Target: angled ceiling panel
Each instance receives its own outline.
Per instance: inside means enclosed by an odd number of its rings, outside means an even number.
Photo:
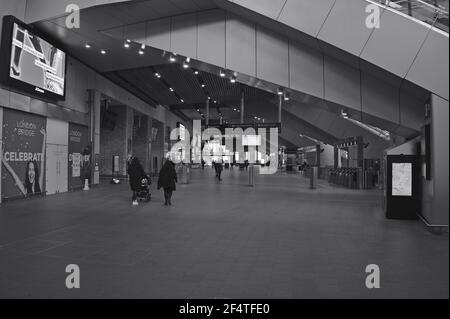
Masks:
[[[398,14],[386,9],[381,16],[380,29],[375,29],[361,54],[361,58],[366,60],[382,68],[389,70],[401,78],[405,77],[415,58],[431,27],[426,25],[421,24],[409,19],[399,19]]]
[[[287,1],[279,17],[278,21],[291,26],[306,33],[311,36],[316,37],[336,0],[323,0],[319,1],[303,0],[287,0]]]
[[[183,54],[189,57],[193,58],[197,58],[197,19],[196,14],[188,14],[186,15],[176,16],[172,17],[171,36],[171,51],[175,53],[183,52]]]
[[[170,37],[171,22],[170,18],[164,18],[158,20],[148,21],[147,24],[146,38],[146,42],[145,42],[147,46],[151,46],[163,50],[170,50]]]
[[[278,17],[286,1],[287,0],[259,0],[255,1],[251,0],[235,0],[234,3],[248,8],[256,12],[269,17],[276,20]]]
[[[417,56],[413,64],[406,77],[410,81],[419,85],[425,88],[447,100],[449,100],[449,35],[442,32],[432,31],[429,35]]]
[[[341,48],[354,55],[359,56],[372,31],[371,29],[367,28],[365,22],[367,15],[365,9],[368,3],[366,1],[356,0],[336,0],[336,1],[318,36],[319,39],[337,47]]]
[[[225,67],[225,36],[224,38],[225,30],[225,12],[221,10],[211,10],[198,13],[198,59],[211,64],[222,67]]]

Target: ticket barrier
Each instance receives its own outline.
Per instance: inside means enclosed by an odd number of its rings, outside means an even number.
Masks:
[[[331,169],[329,173],[328,179],[331,184],[341,185],[342,186],[353,189],[361,189],[362,185],[361,181],[362,173],[362,169],[358,168],[340,168],[336,169]]]

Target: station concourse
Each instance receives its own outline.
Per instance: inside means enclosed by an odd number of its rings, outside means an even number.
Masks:
[[[369,1],[365,0],[286,0],[282,1],[230,0],[61,1],[1,0],[0,119],[1,162],[0,169],[0,299],[58,298],[193,299],[449,299],[448,179],[449,101],[448,0]],[[69,289],[67,266],[80,270],[81,286]],[[174,184],[172,199],[168,198],[167,178]]]

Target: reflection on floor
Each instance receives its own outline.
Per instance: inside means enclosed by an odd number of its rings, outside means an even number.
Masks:
[[[127,185],[104,185],[90,190],[51,196],[45,198],[5,203],[0,206],[0,298],[282,298],[449,298],[449,234],[432,234],[418,221],[398,221],[385,219],[380,207],[381,191],[368,192],[336,188],[323,181],[316,190],[309,190],[307,180],[294,174],[256,175],[256,187],[247,187],[247,172],[225,170],[222,183],[217,182],[211,169],[193,170],[191,184],[179,185],[171,207],[163,207],[163,194],[152,186],[153,201],[133,208]],[[365,266],[376,263],[381,269],[381,289],[367,290]],[[81,271],[81,288],[68,290],[65,285],[67,264],[78,264]]]

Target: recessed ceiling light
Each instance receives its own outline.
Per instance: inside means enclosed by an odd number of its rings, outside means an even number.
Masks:
[[[220,77],[225,77],[226,75],[221,69],[219,75],[220,73]]]
[[[277,92],[277,94],[281,96],[281,95],[285,94],[284,93],[282,88],[279,88]]]
[[[106,50],[101,50],[100,53],[104,55],[105,53],[106,55]]]
[[[183,62],[183,68],[185,68],[185,69],[189,68],[189,65],[187,61]]]
[[[206,85],[204,84],[203,84],[201,85],[203,89]]]
[[[195,75],[198,75],[199,73],[198,69],[197,71],[196,69],[194,72]]]
[[[175,56],[171,55],[169,59],[170,62],[176,62],[176,60]]]
[[[124,45],[125,48],[129,48],[130,47],[130,43],[129,42],[125,42]]]
[[[89,49],[90,47],[91,49],[91,44],[87,43],[85,44],[85,48]]]
[[[184,99],[180,99],[181,103],[184,103]]]
[[[174,89],[170,87],[169,90],[172,92],[174,92]]]
[[[237,77],[233,76],[230,78],[230,82],[232,83],[236,83],[236,78]]]
[[[291,100],[290,99],[290,93],[286,92],[285,92],[284,96],[284,100],[287,101]]]
[[[159,73],[155,73],[155,75],[157,78],[161,78],[161,75]]]
[[[142,49],[141,49],[138,51],[139,55],[144,55],[145,51]]]

